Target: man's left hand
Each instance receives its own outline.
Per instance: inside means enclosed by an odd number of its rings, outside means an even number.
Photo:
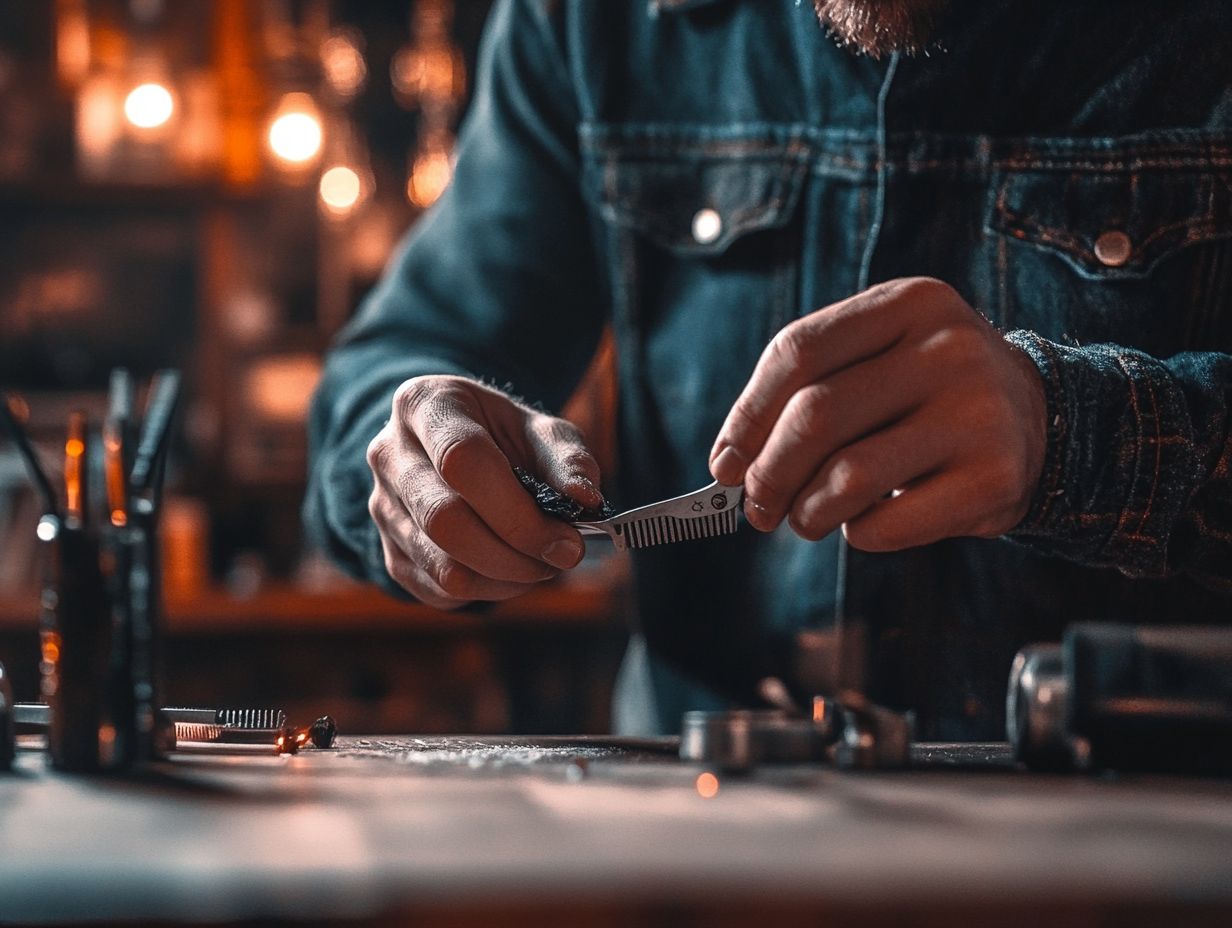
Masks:
[[[725,485],[745,484],[745,516],[759,530],[773,531],[785,517],[800,536],[815,541],[841,526],[851,545],[869,551],[894,551],[955,536],[998,537],[1023,520],[1041,475],[1046,445],[1046,406],[1041,378],[1031,359],[1009,343],[947,284],[924,277],[889,281],[791,323],[772,340],[721,429],[710,458],[712,475]]]

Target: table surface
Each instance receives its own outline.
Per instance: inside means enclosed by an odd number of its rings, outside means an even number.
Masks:
[[[927,911],[930,905],[1024,910],[1072,903],[1085,912],[1165,911],[1176,905],[1226,918],[1232,911],[1232,782],[1192,779],[1031,775],[1005,768],[1003,747],[931,746],[918,752],[923,770],[848,774],[822,767],[766,768],[749,777],[724,776],[713,799],[698,790],[700,768],[677,761],[671,739],[407,737],[339,739],[338,748],[286,757],[188,757],[172,760],[138,780],[73,777],[50,772],[41,753],[22,752],[14,775],[0,777],[0,922],[151,919],[227,922],[260,918],[371,919],[457,907],[562,904],[627,912],[664,903],[680,925],[689,906],[791,905],[802,911]]]

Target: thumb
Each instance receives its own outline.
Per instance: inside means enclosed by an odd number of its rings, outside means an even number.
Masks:
[[[578,428],[566,420],[544,415],[536,420],[529,431],[530,443],[536,469],[540,477],[555,489],[589,509],[601,509],[604,500],[600,489],[600,469],[597,461],[586,447],[584,437]]]

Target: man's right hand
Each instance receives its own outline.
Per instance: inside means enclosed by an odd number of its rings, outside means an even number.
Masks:
[[[386,569],[395,581],[423,603],[447,610],[478,600],[510,599],[578,564],[585,550],[580,534],[567,524],[544,515],[514,474],[510,465],[519,465],[590,509],[602,506],[598,464],[584,446],[580,431],[567,421],[532,410],[500,392],[463,377],[438,375],[413,378],[403,383],[394,396],[391,419],[369,445],[366,457],[376,480],[368,507],[380,533]]]

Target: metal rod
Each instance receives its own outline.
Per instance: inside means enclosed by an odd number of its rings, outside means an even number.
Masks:
[[[42,500],[45,512],[50,515],[60,517],[60,506],[54,489],[24,429],[13,411],[13,399],[7,392],[0,403],[0,420],[4,425],[26,466],[29,476]]]
[[[162,471],[161,463],[165,457],[169,441],[170,428],[180,397],[182,380],[180,372],[175,370],[163,370],[156,373],[151,383],[149,400],[130,477],[130,484],[134,493],[138,495],[152,490]]]

